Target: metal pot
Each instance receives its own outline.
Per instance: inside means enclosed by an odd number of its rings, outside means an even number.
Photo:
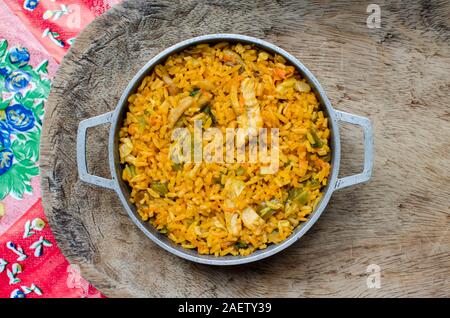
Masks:
[[[232,265],[248,263],[266,258],[288,247],[305,234],[321,215],[334,191],[369,180],[371,176],[373,163],[373,134],[370,121],[366,118],[333,109],[324,91],[317,80],[307,68],[293,56],[275,45],[259,39],[247,36],[232,34],[213,34],[193,38],[178,43],[164,50],[149,61],[133,78],[123,93],[115,110],[80,122],[77,135],[77,161],[79,176],[82,181],[116,191],[125,209],[134,223],[153,241],[161,247],[174,254],[191,261],[213,265]],[[258,250],[247,256],[228,256],[218,257],[210,255],[200,255],[196,251],[185,249],[169,240],[166,236],[162,235],[150,224],[141,220],[133,204],[129,202],[130,188],[121,178],[123,168],[119,162],[119,139],[118,134],[128,107],[128,97],[133,94],[145,76],[151,72],[154,66],[164,61],[170,55],[196,44],[205,43],[224,42],[222,41],[253,44],[267,51],[281,55],[290,63],[296,67],[299,72],[309,83],[316,94],[323,109],[328,117],[331,130],[331,173],[328,184],[324,189],[323,197],[306,222],[300,224],[287,239],[278,244],[273,244],[262,250]],[[364,131],[364,168],[362,173],[342,178],[338,178],[341,151],[339,129],[339,122],[345,122],[361,126]],[[86,129],[102,124],[110,124],[109,141],[109,162],[111,174],[111,180],[101,177],[89,174],[87,170],[86,157]]]

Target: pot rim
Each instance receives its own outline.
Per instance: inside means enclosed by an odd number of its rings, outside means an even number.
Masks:
[[[111,186],[117,193],[125,209],[132,220],[144,233],[148,238],[167,251],[180,257],[194,262],[211,265],[238,265],[258,261],[278,253],[291,245],[302,237],[320,217],[328,203],[333,192],[337,188],[340,159],[340,138],[338,121],[342,120],[332,106],[325,92],[313,74],[294,56],[272,43],[253,37],[237,34],[210,34],[187,39],[167,48],[155,56],[138,71],[123,92],[117,106],[111,113],[108,120],[111,124],[109,135],[108,149],[109,153],[109,164],[112,177]],[[281,55],[304,76],[317,96],[321,105],[326,110],[331,128],[331,150],[332,156],[331,173],[321,201],[305,222],[298,225],[290,236],[278,244],[271,244],[265,249],[256,251],[246,256],[226,256],[202,255],[190,250],[182,248],[179,244],[173,243],[166,237],[158,233],[152,225],[141,220],[137,213],[133,211],[134,206],[129,203],[124,192],[123,182],[118,175],[120,168],[118,161],[118,151],[117,146],[118,142],[117,133],[122,124],[122,116],[128,106],[127,100],[129,95],[133,93],[143,78],[158,64],[163,61],[170,55],[193,45],[209,42],[241,42],[255,45],[267,51]]]

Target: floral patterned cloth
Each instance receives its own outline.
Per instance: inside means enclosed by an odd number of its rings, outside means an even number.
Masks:
[[[42,209],[39,175],[39,145],[46,100],[49,94],[52,78],[63,56],[83,27],[119,0],[4,0],[0,5],[0,253],[0,297],[101,297],[100,293],[82,279],[78,268],[69,264],[56,245]]]

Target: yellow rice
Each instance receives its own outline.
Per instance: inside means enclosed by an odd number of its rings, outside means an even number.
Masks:
[[[226,255],[248,255],[254,251],[284,241],[300,223],[305,221],[320,200],[330,172],[330,156],[328,119],[322,111],[315,95],[293,66],[289,65],[281,56],[271,54],[251,45],[220,43],[213,46],[201,44],[169,57],[166,62],[156,67],[150,76],[145,77],[136,93],[128,97],[129,109],[120,132],[120,159],[124,166],[122,178],[131,186],[131,202],[135,204],[139,215],[184,248],[195,249],[201,254]],[[240,126],[236,107],[245,107],[242,83],[248,78],[257,100],[263,128],[279,128],[280,138],[279,172],[271,175],[259,174],[260,163],[186,163],[176,166],[169,158],[174,109],[188,99],[191,103],[176,123],[177,127],[186,127],[192,132],[194,119],[202,120],[205,128],[215,126],[225,132],[226,128]],[[230,195],[230,187],[236,184],[242,185],[237,197]],[[206,104],[210,108],[211,116],[201,110]]]

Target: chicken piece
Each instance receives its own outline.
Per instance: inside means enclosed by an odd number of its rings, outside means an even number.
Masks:
[[[288,89],[294,87],[297,83],[296,79],[294,78],[289,78],[280,83],[276,86],[276,92],[280,94],[281,94],[285,93]]]
[[[236,116],[241,116],[244,112],[244,108],[240,105],[238,95],[239,83],[236,79],[232,84],[230,89],[230,93],[231,103]]]
[[[191,107],[194,101],[193,97],[189,96],[187,96],[180,100],[178,106],[177,106],[173,109],[171,111],[168,117],[169,125],[171,127],[173,127],[178,120],[183,114],[187,109]]]
[[[223,223],[217,218],[219,217],[213,217],[212,222],[213,220],[213,224],[216,228],[221,229],[227,231],[227,229]]]
[[[156,72],[162,79],[168,87],[169,94],[173,96],[178,95],[176,94],[180,93],[180,89],[175,85],[172,79],[165,68],[159,65],[156,68]]]
[[[255,83],[254,79],[249,78],[245,78],[241,84],[241,89],[243,97],[246,114],[247,118],[246,123],[249,127],[241,127],[244,128],[250,128],[254,130],[254,133],[257,133],[259,128],[263,127],[263,121],[260,113],[260,109],[255,93]]]
[[[247,207],[242,213],[242,219],[244,226],[254,231],[258,232],[260,229],[265,223],[264,219],[261,218],[255,211],[255,210],[250,207]]]
[[[242,230],[242,222],[240,216],[238,212],[225,212],[226,227],[227,227],[228,232],[234,236],[239,236]]]
[[[309,93],[311,90],[311,88],[309,84],[301,81],[297,81],[294,86],[297,91],[302,92]]]
[[[249,78],[245,78],[241,83],[241,90],[243,95],[245,107],[254,107],[258,106],[258,103],[255,96],[255,82],[253,79]]]
[[[231,199],[236,199],[241,194],[245,187],[245,182],[239,179],[229,177],[226,181],[224,186],[224,190],[226,193],[228,198]]]
[[[226,64],[230,66],[234,66],[239,64],[243,67],[245,68],[245,64],[239,54],[231,50],[227,49],[225,49],[224,52],[224,56],[227,61]]]

